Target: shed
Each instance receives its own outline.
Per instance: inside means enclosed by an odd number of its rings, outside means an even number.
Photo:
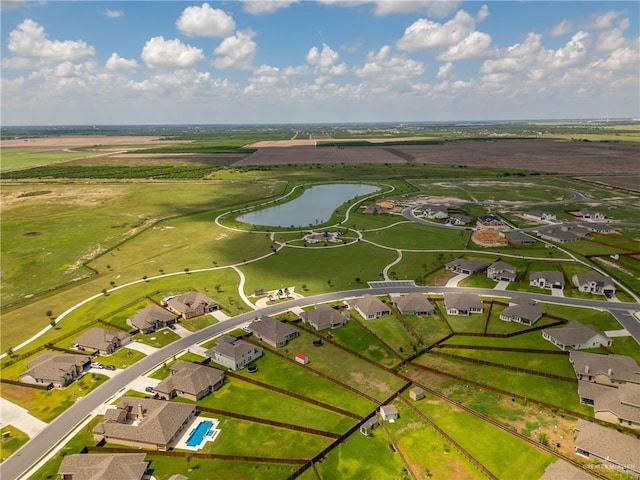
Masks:
[[[305,365],[309,363],[309,359],[307,355],[303,353],[299,352],[297,352],[295,356],[295,361],[303,365]]]
[[[394,405],[385,405],[380,408],[380,414],[383,421],[388,421],[391,423],[400,416],[397,409]]]
[[[360,431],[363,435],[368,436],[371,431],[379,425],[379,424],[378,420],[375,415],[364,422],[360,427]]]
[[[409,396],[412,400],[417,401],[423,399],[425,395],[425,390],[418,386],[416,386],[409,391]]]

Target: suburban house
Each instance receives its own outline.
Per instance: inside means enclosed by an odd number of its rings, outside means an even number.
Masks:
[[[538,210],[531,210],[523,214],[524,217],[543,222],[554,222],[558,220],[555,215],[551,213],[545,212]]]
[[[448,208],[443,205],[432,205],[428,204],[422,206],[422,210],[426,217],[430,219],[444,219],[448,218]]]
[[[453,214],[447,219],[445,223],[451,225],[460,226],[467,225],[471,223],[473,219],[470,216],[461,214]]]
[[[495,215],[491,214],[489,215],[478,216],[476,224],[479,228],[493,229],[496,230],[506,230],[511,229],[505,222]]]
[[[590,325],[585,325],[575,320],[559,328],[554,328],[542,330],[542,335],[545,340],[549,341],[562,350],[577,350],[589,348],[596,348],[600,346],[611,346],[611,339],[603,332],[597,332],[594,327]]]
[[[505,232],[505,236],[510,244],[517,245],[531,245],[535,243],[536,239],[525,233],[518,231]]]
[[[587,223],[583,226],[591,232],[603,234],[608,234],[613,232],[614,230],[611,226],[610,224],[594,223]]]
[[[103,422],[97,425],[92,432],[97,442],[104,440],[109,443],[143,448],[151,450],[166,451],[173,446],[193,419],[195,415],[195,405],[178,402],[173,402],[143,398],[123,397],[117,406],[106,410]]]
[[[579,455],[595,460],[613,468],[626,472],[632,472],[636,475],[640,475],[640,440],[612,429],[584,420],[577,420],[575,428],[577,435],[575,442],[575,452]]]
[[[157,385],[154,389],[157,393],[165,395],[168,399],[176,396],[180,396],[196,402],[210,393],[221,388],[224,382],[224,372],[220,370],[206,366],[184,361],[178,361],[170,367],[171,375]]]
[[[640,384],[640,368],[637,363],[632,357],[622,355],[606,354],[608,355],[575,351],[570,353],[570,360],[572,364],[578,380],[592,382],[607,385],[615,385],[629,383]]]
[[[184,319],[188,319],[209,313],[219,309],[220,305],[209,297],[199,292],[193,291],[172,298],[166,301],[166,306],[172,311]]]
[[[142,480],[146,474],[149,462],[145,461],[146,453],[132,453],[128,454],[79,454],[65,455],[58,469],[58,474],[64,480],[100,480],[107,479],[130,480]]]
[[[496,281],[515,281],[517,277],[517,269],[512,265],[502,261],[496,261],[487,268],[487,277]]]
[[[222,335],[218,339],[217,345],[206,351],[205,355],[210,358],[213,362],[233,370],[239,370],[256,359],[262,356],[263,348],[256,346],[241,339],[226,335]]]
[[[527,297],[513,297],[510,301],[508,306],[500,313],[500,319],[504,321],[515,322],[531,326],[535,324],[542,316],[545,312],[544,308],[534,300]]]
[[[530,286],[533,286],[546,289],[564,289],[565,282],[563,273],[558,271],[539,271],[535,272],[530,272],[529,281]]]
[[[365,421],[360,427],[360,431],[363,435],[368,436],[373,429],[379,426],[379,422],[377,416],[374,415],[374,416]]]
[[[325,304],[318,304],[313,311],[304,311],[299,315],[302,320],[312,326],[316,331],[331,328],[337,328],[345,325],[347,321],[346,317],[330,306]]]
[[[390,315],[391,311],[389,307],[375,296],[369,295],[364,295],[363,297],[351,299],[347,301],[350,308],[355,309],[364,319],[371,320],[386,315]]]
[[[424,389],[418,386],[416,386],[409,390],[409,396],[412,400],[417,401],[422,399],[425,397],[425,393]]]
[[[598,211],[590,209],[582,209],[579,213],[583,220],[589,222],[593,222],[602,221],[606,220],[606,216],[602,213]]]
[[[601,294],[605,295],[605,297],[610,298],[614,297],[616,289],[614,284],[611,278],[600,273],[594,270],[593,270],[585,274],[578,274],[574,275],[572,281],[579,291],[584,293]]]
[[[558,460],[548,465],[543,474],[538,480],[593,480],[593,477],[582,470],[563,460],[558,459]]]
[[[157,305],[153,304],[146,307],[138,311],[126,321],[134,328],[139,329],[141,333],[146,334],[152,333],[158,330],[166,327],[177,322],[177,315]]]
[[[597,419],[620,424],[634,428],[640,427],[640,384],[625,383],[621,385],[617,388],[584,381],[578,381],[578,391],[581,403],[592,406],[594,410],[594,414]]]
[[[381,206],[373,204],[374,205],[363,206],[361,207],[363,211],[363,213],[370,214],[384,214],[389,212],[389,209],[381,207]]]
[[[380,407],[380,415],[383,421],[388,421],[392,423],[395,419],[399,418],[399,413],[395,405],[385,405]]]
[[[274,347],[281,347],[287,344],[292,339],[299,336],[299,330],[283,322],[277,320],[267,315],[263,315],[258,319],[250,323],[248,329],[260,340],[265,342]]]
[[[410,293],[410,294],[397,297],[394,302],[401,314],[414,315],[428,315],[435,312],[435,307],[423,294],[417,293]]]
[[[456,273],[467,274],[471,274],[479,272],[485,269],[487,265],[484,261],[476,260],[470,260],[462,258],[459,258],[447,263],[445,266],[446,269]]]
[[[449,315],[460,315],[467,316],[473,313],[483,313],[483,303],[479,296],[474,294],[460,293],[444,293],[444,301],[446,310]]]
[[[538,232],[540,237],[544,239],[563,244],[578,241],[581,237],[575,233],[567,230],[559,229],[545,229]]]
[[[122,347],[130,342],[132,337],[127,332],[116,330],[110,330],[96,327],[87,331],[73,342],[75,346],[98,351],[102,355],[108,355],[112,354]]]
[[[52,384],[57,387],[65,387],[81,376],[90,368],[91,360],[91,356],[78,354],[56,353],[43,353],[27,365],[28,369],[26,372],[20,375],[20,381],[24,383],[37,384]]]

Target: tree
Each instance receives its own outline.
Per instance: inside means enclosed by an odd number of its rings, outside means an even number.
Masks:
[[[49,317],[53,316],[52,315],[52,310],[47,310],[46,312],[46,316]]]
[[[109,295],[108,294],[107,289],[102,289],[102,294],[105,296]]]
[[[189,268],[185,268],[184,271],[184,272],[188,274],[189,272]]]
[[[147,281],[147,277],[148,279],[147,275],[145,275],[142,277],[143,281]]]
[[[55,319],[52,318],[50,321],[50,325],[51,327],[55,327],[56,323]]]
[[[537,437],[538,441],[543,445],[548,446],[549,444],[548,438],[546,434],[544,433],[540,433]]]

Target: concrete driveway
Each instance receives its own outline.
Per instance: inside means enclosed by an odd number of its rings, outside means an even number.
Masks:
[[[129,343],[123,348],[130,348],[130,349],[138,351],[145,354],[146,356],[150,355],[158,350],[157,348],[147,345],[141,342],[140,342],[133,341]]]
[[[31,438],[36,435],[48,425],[32,415],[25,409],[1,397],[0,398],[0,426],[12,425],[14,427],[23,432]]]

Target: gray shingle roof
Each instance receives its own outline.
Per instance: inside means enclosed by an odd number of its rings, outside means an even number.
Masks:
[[[71,475],[74,480],[141,480],[146,472],[149,462],[144,461],[146,453],[133,453],[131,454],[82,454],[66,455],[63,459],[58,470],[58,475]]]
[[[453,308],[459,310],[483,309],[483,304],[481,299],[478,295],[465,293],[445,293],[444,296],[445,302],[446,309]]]
[[[257,320],[250,323],[248,327],[252,332],[266,341],[271,343],[278,344],[287,340],[288,337],[299,331],[295,328],[283,322],[277,320],[267,315],[263,315]]]
[[[174,390],[178,390],[195,396],[196,395],[221,381],[224,377],[224,372],[214,368],[196,364],[189,362],[179,361],[171,366],[172,375],[156,386],[155,390],[161,393],[168,394]]]
[[[237,339],[234,337],[224,335],[218,338],[217,345],[204,353],[209,357],[213,357],[216,352],[235,361],[250,353],[257,349],[261,351],[263,350],[261,347],[253,345],[241,339]]]
[[[600,285],[601,287],[606,286],[614,286],[611,278],[600,273],[594,270],[592,270],[585,274],[575,274],[576,286],[593,283]]]
[[[570,352],[570,359],[577,374],[606,375],[611,377],[611,379],[624,382],[640,383],[640,368],[635,360],[631,357],[620,355],[607,354],[607,355],[575,351]],[[611,370],[611,374],[609,375],[609,370]]]
[[[187,313],[196,310],[199,305],[208,306],[213,305],[217,306],[219,304],[204,294],[196,291],[192,291],[175,297],[167,302],[168,305],[180,313]]]
[[[337,325],[344,324],[345,320],[344,316],[328,305],[324,304],[318,304],[314,310],[301,312],[300,317],[307,321],[311,325],[317,329],[328,328]]]
[[[477,272],[488,266],[484,261],[459,258],[447,263],[446,266],[447,268],[455,270],[463,270],[472,272]]]
[[[564,285],[564,276],[562,272],[556,271],[538,271],[530,273],[530,281],[542,279],[546,280],[549,283],[558,283]]]
[[[562,327],[558,328],[544,329],[543,333],[556,340],[556,342],[565,345],[576,345],[585,343],[599,333],[605,337],[607,336],[602,332],[597,332],[594,327],[590,325],[585,325],[575,320]]]
[[[97,350],[105,350],[113,343],[114,339],[118,339],[120,343],[124,343],[132,337],[129,334],[123,331],[105,329],[96,327],[89,330],[75,340],[74,343]]]
[[[606,427],[583,420],[577,420],[575,429],[578,433],[577,437],[575,441],[576,448],[589,452],[601,458],[608,458],[610,462],[620,465],[633,466],[632,470],[640,471],[640,440]]]
[[[563,460],[559,460],[549,465],[545,470],[543,475],[539,480],[594,480],[591,476],[574,466]]]
[[[536,303],[522,303],[520,304],[515,304],[508,307],[503,310],[500,315],[501,317],[510,318],[518,317],[518,318],[532,322],[536,321],[544,314],[545,310],[542,306]]]
[[[578,381],[578,390],[580,397],[590,399],[594,402],[593,407],[595,413],[606,411],[613,413],[617,417],[624,420],[630,420],[636,423],[640,423],[640,385],[631,383],[623,384],[616,388],[585,381]]]
[[[396,304],[398,308],[401,312],[405,312],[409,311],[416,312],[434,312],[435,308],[431,302],[423,295],[419,293],[410,293],[410,294],[401,296],[396,300]]]
[[[136,312],[129,320],[134,327],[141,329],[146,329],[153,325],[157,320],[166,323],[177,319],[176,315],[157,305],[153,304],[146,307]]]
[[[358,309],[367,315],[375,315],[380,312],[390,312],[390,308],[375,296],[371,295],[365,295],[362,297],[353,299],[348,302],[351,307]]]

